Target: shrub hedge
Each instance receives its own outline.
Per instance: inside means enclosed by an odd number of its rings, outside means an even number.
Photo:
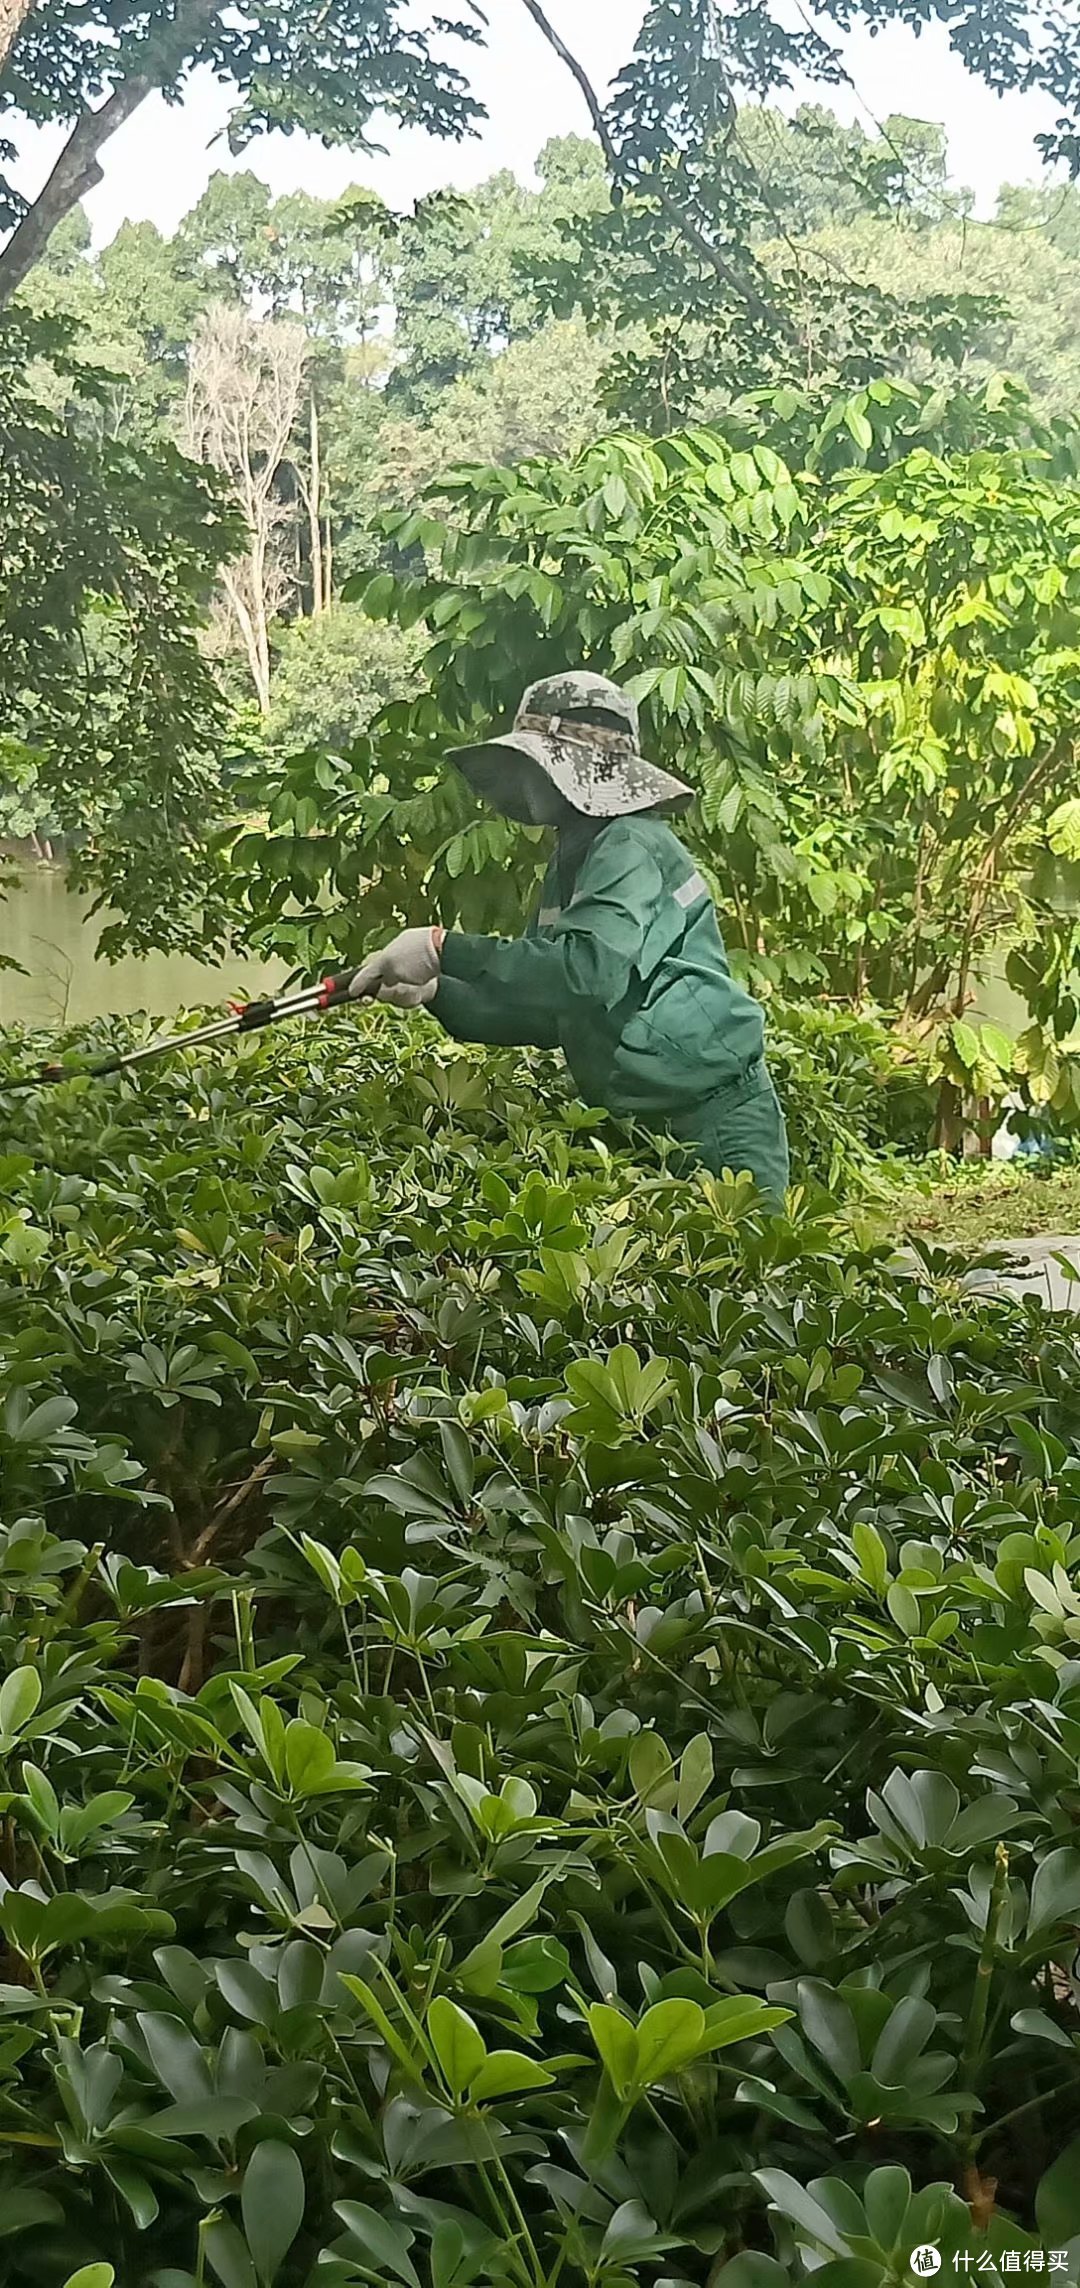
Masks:
[[[907,1279],[847,1243],[820,1205],[763,1225],[742,1187],[680,1183],[632,1159],[518,1059],[447,1054],[429,1030],[350,1019],[96,1089],[81,1080],[5,1105],[0,1212],[0,2267],[13,2288],[350,2288],[781,2288],[814,2272],[821,2288],[910,2281],[912,2248],[936,2243],[945,2270],[1080,2272],[1080,1585],[1080,1359],[1070,1323],[1006,1301],[966,1306],[940,1255]]]

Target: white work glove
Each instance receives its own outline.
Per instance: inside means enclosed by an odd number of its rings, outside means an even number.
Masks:
[[[373,999],[404,1009],[426,1006],[434,999],[440,979],[442,931],[426,927],[405,930],[359,968],[353,978],[349,990],[350,998]]]

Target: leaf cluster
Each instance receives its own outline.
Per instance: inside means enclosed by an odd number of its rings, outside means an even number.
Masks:
[[[461,1056],[377,1016],[249,1047],[228,1067],[191,1057],[105,1094],[74,1075],[8,1120],[0,1301],[0,2217],[6,2280],[39,2288],[353,2288],[658,2288],[779,2288],[825,2270],[835,2288],[899,2283],[924,2240],[1004,2278],[1005,2251],[1080,2255],[1078,2022],[1077,1355],[1072,1327],[1030,1305],[962,1300],[948,1258],[928,1253],[903,1277],[806,1197],[788,1222],[763,1222],[745,1185],[679,1184],[568,1107],[520,1060]]]

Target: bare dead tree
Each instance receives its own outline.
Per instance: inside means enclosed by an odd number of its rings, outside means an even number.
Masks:
[[[320,418],[314,376],[312,374],[309,393],[307,454],[296,459],[295,467],[297,486],[308,517],[308,543],[310,564],[311,616],[318,616],[328,605],[324,564],[324,534],[323,527],[324,481],[322,463]]]
[[[226,478],[249,531],[248,550],[223,571],[222,582],[231,617],[244,649],[261,712],[267,713],[270,701],[270,626],[286,601],[294,577],[287,560],[287,542],[293,511],[281,494],[280,472],[291,459],[292,440],[304,393],[308,343],[298,324],[253,319],[245,312],[220,303],[201,316],[191,344],[182,441],[189,455],[215,466]]]

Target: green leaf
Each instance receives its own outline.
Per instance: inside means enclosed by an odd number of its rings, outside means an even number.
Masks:
[[[797,1988],[799,2019],[807,2038],[841,2083],[846,2086],[859,2073],[861,2066],[860,2048],[855,2021],[850,2008],[841,1996],[822,1982],[802,1979]]]
[[[932,2004],[916,1996],[906,1996],[897,2002],[877,2041],[871,2060],[870,2070],[875,2080],[886,2087],[904,2087],[911,2067],[924,2049],[937,2024],[937,2015]]]
[[[426,2059],[410,2050],[369,1985],[356,1976],[340,1972],[341,1981],[348,1991],[358,1999],[376,2026],[387,2046],[410,2080],[421,2081]]]
[[[28,1665],[11,1670],[0,1687],[0,1741],[10,1742],[16,1739],[35,1714],[42,1697],[42,1682],[37,1670]]]
[[[886,1600],[889,1614],[906,1637],[915,1637],[922,1634],[922,1623],[918,1601],[911,1590],[897,1582],[893,1582],[889,1587]]]
[[[202,2247],[223,2288],[258,2288],[257,2277],[245,2244],[238,2230],[229,2218],[217,2215],[203,2228]]]
[[[293,1719],[286,1726],[284,1742],[285,1770],[291,1794],[302,1797],[322,1792],[335,1768],[335,1753],[332,1741],[318,1727],[299,1719]]]
[[[962,1065],[969,1071],[975,1071],[980,1060],[980,1047],[979,1036],[971,1026],[961,1020],[957,1020],[950,1028],[950,1036],[954,1050]]]
[[[786,2269],[774,2258],[758,2250],[744,2250],[721,2266],[715,2274],[715,2288],[747,2288],[790,2288],[790,2276]]]
[[[786,2008],[764,2004],[749,1996],[733,1995],[714,2005],[708,2011],[705,2033],[699,2046],[700,2054],[710,2053],[760,2036],[789,2021],[794,2014]]]
[[[437,1997],[431,2004],[427,2019],[427,2029],[438,2064],[453,2095],[460,2100],[484,2064],[487,2055],[486,2046],[473,2020],[447,1997]]]
[[[637,2074],[638,2045],[636,2030],[621,2013],[609,2005],[598,2003],[590,2006],[587,2015],[589,2029],[616,2096],[624,2100],[633,2088]]]
[[[679,1763],[679,1784],[676,1805],[676,1815],[681,1825],[689,1820],[707,1793],[713,1779],[714,1763],[712,1741],[707,1733],[699,1733],[690,1742],[684,1751]]]
[[[786,2172],[766,2169],[754,2171],[754,2176],[773,2205],[809,2238],[811,2245],[818,2245],[838,2256],[846,2256],[848,2252],[847,2241],[828,2212],[814,2196]]]
[[[696,2002],[675,2000],[656,2004],[645,2013],[637,2027],[637,2051],[634,2073],[634,2084],[643,2089],[652,2086],[691,2061],[698,2052],[706,2032],[705,2013]]]
[[[245,2169],[241,2195],[241,2211],[245,2235],[261,2288],[271,2288],[301,2227],[307,2198],[302,2162],[292,2147],[272,2139],[258,2143]]]
[[[911,2178],[904,2167],[892,2165],[871,2170],[861,2192],[870,2233],[884,2251],[891,2252],[899,2246],[908,2215],[912,2193]],[[875,2054],[874,2071],[879,2072],[877,2054]]]
[[[160,2203],[152,2186],[139,2169],[116,2157],[112,2157],[103,2162],[107,2176],[127,2206],[138,2230],[145,2233],[154,2225],[160,2212]]]
[[[1076,2137],[1063,2151],[1040,2180],[1035,2197],[1035,2212],[1038,2229],[1046,2244],[1061,2247],[1080,2235],[1080,2137]]]
[[[655,1731],[641,1731],[632,1740],[629,1757],[629,1769],[632,1785],[644,1804],[660,1809],[669,1809],[677,1801],[678,1789],[673,1760],[665,1743]]]
[[[1074,1923],[1080,1916],[1080,1850],[1064,1845],[1046,1856],[1036,1867],[1031,1888],[1028,1928],[1030,1934],[1049,1929],[1062,1922]]]
[[[484,2103],[511,2093],[517,2094],[550,2086],[554,2077],[543,2065],[522,2053],[509,2050],[500,2050],[488,2053],[482,2066],[470,2082],[470,2097],[474,2104]]]
[[[335,2204],[334,2212],[369,2269],[377,2275],[384,2271],[393,2279],[405,2284],[405,2288],[421,2288],[419,2277],[408,2254],[414,2235],[400,2223],[389,2221],[365,2204],[347,2200]]]
[[[209,2069],[201,2047],[189,2030],[174,2018],[164,2015],[139,2014],[137,2022],[144,2038],[154,2069],[176,2103],[193,2108],[210,2100],[214,2093]]]
[[[927,1361],[927,1379],[931,1389],[941,1405],[946,1405],[951,1401],[954,1390],[954,1375],[949,1359],[943,1354],[936,1354]]]
[[[845,407],[844,416],[845,423],[856,444],[865,452],[869,452],[873,446],[874,438],[872,426],[865,412],[856,401],[852,401]]]
[[[876,1528],[868,1522],[858,1520],[851,1529],[852,1548],[859,1564],[861,1578],[876,1595],[884,1597],[888,1584],[889,1577],[887,1553],[884,1541]]]
[[[519,1994],[534,1994],[546,1993],[563,1984],[570,1974],[570,1955],[562,1943],[548,1936],[533,1936],[508,1950],[503,1961],[503,1973],[507,1985]]]
[[[1003,1075],[1011,1074],[1013,1063],[1013,1043],[1003,1031],[995,1025],[983,1022],[980,1028],[980,1034],[983,1051],[998,1067]]]
[[[61,1815],[59,1803],[55,1791],[44,1772],[27,1762],[22,1765],[22,1778],[28,1800],[46,1833],[54,1835],[59,1831]]]

